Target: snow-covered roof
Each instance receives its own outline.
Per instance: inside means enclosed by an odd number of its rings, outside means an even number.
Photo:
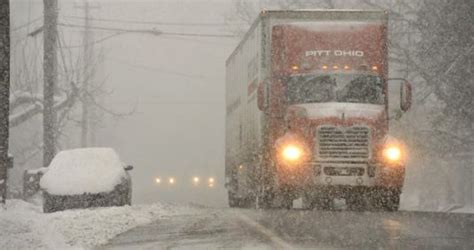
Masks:
[[[123,164],[115,150],[108,148],[81,148],[70,150],[62,151],[57,154],[51,163],[48,170],[41,179],[40,184],[41,188],[54,195],[71,195],[87,193],[93,193],[108,192],[113,190],[115,186],[121,182],[122,178],[126,178],[126,173],[123,168]]]

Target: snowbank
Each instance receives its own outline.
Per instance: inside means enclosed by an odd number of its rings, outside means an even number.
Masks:
[[[193,210],[188,207],[174,207],[170,205],[156,204],[150,205],[103,208],[79,210],[72,210],[47,214],[41,213],[41,206],[35,205],[19,200],[7,200],[6,209],[0,208],[0,249],[78,249],[89,248],[106,243],[110,239],[121,233],[138,226],[150,223],[162,217],[170,216],[179,213],[189,213]]]
[[[46,190],[48,193],[56,195],[71,195],[87,193],[93,193],[108,192],[113,190],[115,186],[119,184],[123,178],[126,178],[126,173],[123,168],[123,164],[115,151],[110,148],[83,148],[64,151],[57,154],[51,163],[48,170],[41,179],[40,184],[41,188]]]

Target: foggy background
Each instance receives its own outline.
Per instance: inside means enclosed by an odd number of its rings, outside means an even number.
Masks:
[[[103,112],[96,136],[96,146],[114,147],[124,162],[136,168],[132,171],[133,189],[133,201],[137,203],[149,203],[158,201],[177,202],[194,202],[219,206],[226,205],[226,193],[224,187],[224,146],[225,96],[224,92],[225,60],[238,42],[238,38],[188,37],[126,32],[94,45],[94,55],[102,57],[96,66],[95,81],[102,85],[107,92],[100,98],[104,107],[123,116],[115,117]],[[156,29],[171,32],[218,34],[229,33],[224,18],[230,7],[230,1],[92,1],[99,8],[90,10],[90,26],[111,27],[134,30],[147,30]],[[43,13],[42,1],[19,0],[11,2],[13,15],[12,25],[26,23]],[[59,1],[59,21],[66,23],[84,25],[84,19],[67,17],[84,17],[84,11],[76,7],[82,5],[84,1]],[[58,27],[69,45],[82,45],[82,28]],[[72,126],[67,129],[77,135],[63,137],[62,148],[79,148],[78,126]],[[216,186],[208,189],[205,183],[194,189],[190,183],[193,176],[199,176],[204,183],[210,177],[216,178]],[[41,154],[36,154],[27,164],[29,168],[41,167]],[[92,30],[95,41],[115,32]],[[142,24],[130,23],[129,20],[172,23],[172,25]],[[166,182],[168,177],[176,177],[176,184],[171,187]],[[94,20],[94,18],[124,20],[107,22]],[[82,53],[82,47],[71,49],[73,54]],[[26,29],[12,35],[25,36]],[[155,180],[159,176],[163,183],[156,185]],[[25,132],[23,127],[20,133],[13,132],[13,136]],[[42,40],[40,36],[29,40]],[[32,25],[30,31],[39,25]]]
[[[412,81],[414,89],[414,103],[412,109],[402,117],[391,121],[391,133],[406,142],[410,149],[410,160],[401,202],[402,209],[448,211],[451,207],[474,206],[474,197],[472,97],[472,37],[463,37],[474,32],[471,19],[455,20],[468,17],[462,4],[469,1],[354,0],[350,1],[326,0],[305,1],[277,0],[242,1],[236,0],[206,0],[112,1],[91,1],[90,26],[130,30],[123,32],[92,29],[94,82],[98,88],[96,99],[97,105],[95,146],[115,147],[124,162],[135,166],[133,174],[134,203],[169,202],[192,202],[217,206],[226,206],[226,193],[224,186],[225,61],[239,41],[238,37],[183,36],[175,33],[189,33],[229,35],[242,35],[256,16],[259,9],[336,8],[384,8],[390,10],[390,77],[404,77]],[[19,91],[41,92],[42,78],[42,36],[40,31],[35,33],[42,24],[43,4],[41,0],[13,0],[11,4],[12,48],[12,97]],[[58,84],[65,85],[71,80],[81,82],[83,49],[84,1],[59,0],[59,22],[70,25],[58,27],[66,62],[60,60]],[[15,168],[10,171],[11,195],[20,194],[23,169],[41,168],[41,114],[11,129],[10,152],[15,158]],[[80,147],[80,104],[75,106],[66,118],[60,134],[58,145],[59,150]],[[191,179],[195,175],[204,178],[215,177],[217,182],[214,188],[192,188]],[[155,183],[155,178],[160,177],[163,183],[170,176],[176,177],[177,182],[173,187]],[[432,15],[453,6],[459,15]],[[392,100],[391,108],[397,106],[396,94]],[[157,35],[157,30],[175,35]],[[437,34],[450,31],[448,36]],[[391,92],[397,93],[396,85]]]

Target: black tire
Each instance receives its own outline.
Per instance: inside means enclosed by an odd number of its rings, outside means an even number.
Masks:
[[[131,206],[132,204],[132,190],[130,189],[127,196],[126,205],[127,205]]]
[[[293,206],[293,197],[289,191],[285,189],[281,190],[271,190],[266,192],[265,196],[262,197],[260,202],[259,205],[260,208],[269,209],[291,209]]]
[[[316,209],[317,210],[334,210],[334,204],[333,199],[329,191],[330,190],[322,189],[321,190],[317,189],[319,190],[314,190],[311,192],[305,193],[303,196],[303,209],[312,210]]]
[[[387,189],[383,197],[382,203],[384,211],[390,211],[395,212],[393,211],[398,211],[400,202],[400,191],[399,191],[395,189]]]
[[[381,209],[385,211],[398,211],[400,202],[400,198],[401,190],[396,188],[376,188],[371,194],[372,205],[374,208]]]
[[[334,208],[333,199],[328,193],[324,192],[320,192],[314,191],[316,192],[307,193],[303,195],[303,209],[310,210],[316,209],[319,210],[333,210]]]
[[[366,188],[360,187],[353,187],[351,188],[346,190],[345,198],[346,202],[347,210],[354,211],[364,211],[368,210],[371,206],[371,199],[370,190]]]
[[[91,202],[90,206],[95,207],[99,207],[120,206],[131,205],[131,189],[129,181],[124,178],[121,183],[116,186],[112,192],[108,193],[103,193],[94,195],[92,196],[97,196]]]
[[[279,206],[277,207],[281,209],[285,209],[289,210],[292,209],[293,205],[293,199],[292,199],[288,197],[284,196],[280,202],[279,202],[277,206]]]
[[[254,200],[252,197],[242,198],[238,198],[234,193],[229,191],[228,194],[228,201],[229,207],[234,208],[250,208],[254,204]]]
[[[252,196],[251,196],[244,198],[242,201],[242,208],[256,208],[256,197]]]
[[[50,199],[46,198],[44,198],[43,203],[43,212],[45,213],[49,213],[54,212],[52,204],[52,201]]]
[[[127,195],[128,193],[127,198],[126,205],[127,205],[131,206],[132,204],[132,197],[133,191],[131,178],[129,178],[127,184],[127,192],[128,190]]]
[[[314,197],[310,194],[305,193],[302,198],[302,208],[306,210],[313,210],[315,207]]]
[[[259,194],[258,205],[258,207],[262,209],[268,209],[272,208],[272,205],[275,194],[273,192],[269,191],[262,193]]]
[[[120,190],[122,194],[123,191],[123,196],[122,201],[120,205],[120,206],[124,206],[127,205],[131,206],[132,202],[132,190],[130,186],[130,183],[126,182],[124,186],[124,190]]]
[[[58,206],[56,201],[55,203],[55,198],[47,193],[45,191],[43,194],[43,212],[46,213],[50,213],[62,210]]]
[[[355,191],[351,191],[346,197],[345,202],[346,200],[347,209],[351,211],[363,211],[367,210],[367,204],[365,192],[356,190]]]
[[[313,204],[314,208],[315,208],[319,210],[334,210],[334,207],[333,198],[327,195],[319,195],[315,197],[313,201],[314,205]]]
[[[234,208],[238,207],[239,205],[239,201],[237,197],[234,196],[236,195],[232,192],[228,191],[228,201],[229,207]]]

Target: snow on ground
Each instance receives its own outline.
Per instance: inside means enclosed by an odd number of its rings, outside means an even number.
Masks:
[[[474,206],[470,207],[472,206],[465,206],[467,207],[463,207],[452,210],[453,213],[467,213],[474,214]]]
[[[43,214],[41,206],[32,204],[21,200],[7,200],[7,205],[3,208],[0,207],[0,249],[78,249],[89,248],[106,243],[110,239],[121,233],[140,225],[144,225],[161,218],[177,214],[184,214],[193,212],[191,207],[178,207],[170,205],[159,204],[90,209],[72,210],[47,214]]]

